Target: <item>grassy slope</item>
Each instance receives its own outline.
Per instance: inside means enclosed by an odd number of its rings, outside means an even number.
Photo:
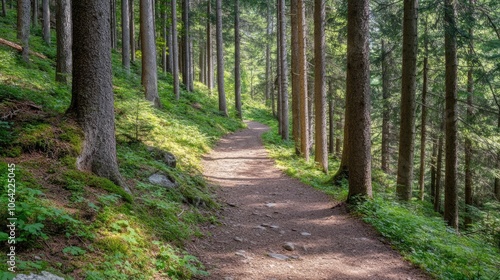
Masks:
[[[439,279],[500,279],[500,251],[483,237],[475,235],[457,235],[454,230],[446,227],[442,217],[432,211],[432,205],[418,201],[406,204],[395,201],[394,193],[395,179],[376,169],[373,174],[374,199],[353,209],[355,214],[360,216],[364,221],[372,225],[407,259]],[[262,122],[270,126],[271,130],[263,135],[265,145],[276,164],[288,174],[299,179],[303,182],[321,190],[331,195],[338,200],[346,200],[349,185],[345,181],[341,187],[331,187],[331,176],[325,175],[314,162],[307,162],[295,155],[292,141],[283,141],[277,133],[277,123],[272,117],[267,109],[255,105],[253,109],[247,111],[247,118]],[[334,174],[338,167],[339,161],[330,157],[330,164],[329,173]]]
[[[78,171],[75,167],[75,161],[82,144],[82,133],[74,122],[63,115],[70,102],[70,88],[54,82],[55,48],[45,46],[40,38],[41,30],[36,28],[32,33],[31,48],[48,56],[47,60],[32,57],[31,65],[26,65],[15,51],[0,45],[0,116],[14,112],[15,116],[0,121],[0,179],[2,183],[0,220],[7,221],[7,163],[16,163],[16,215],[18,222],[16,251],[18,272],[35,272],[45,270],[71,278],[104,279],[157,279],[162,278],[187,279],[196,274],[203,274],[202,267],[195,258],[182,251],[182,242],[191,236],[200,234],[197,225],[202,222],[213,221],[212,211],[218,206],[200,172],[200,159],[220,136],[243,127],[242,123],[232,118],[224,118],[218,114],[216,97],[209,95],[202,85],[197,85],[198,90],[193,93],[182,92],[182,99],[176,102],[173,96],[170,76],[159,74],[159,90],[164,109],[153,109],[143,98],[140,87],[139,67],[135,64],[129,76],[120,69],[120,53],[113,52],[113,61],[118,160],[121,171],[134,193],[132,198],[108,180]],[[156,172],[166,173],[178,183],[177,189],[167,189],[150,184],[147,177]],[[0,17],[0,37],[15,41],[15,17],[11,12],[7,19]],[[151,152],[149,146],[172,152],[177,158],[177,168],[170,168]],[[6,272],[5,253],[0,258],[0,279],[13,277]],[[2,227],[0,238],[4,251],[7,228]]]

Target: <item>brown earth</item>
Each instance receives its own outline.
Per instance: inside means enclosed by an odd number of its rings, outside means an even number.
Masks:
[[[200,258],[210,273],[206,279],[220,279],[231,280],[250,279],[254,280],[267,279],[430,279],[423,272],[409,264],[395,251],[370,227],[347,213],[345,207],[324,194],[298,181],[287,176],[277,169],[262,145],[261,136],[268,128],[256,122],[248,122],[248,129],[224,137],[212,152],[204,158],[204,174],[214,185],[219,185],[217,196],[226,203],[220,218],[223,225],[207,227],[210,237],[195,240],[187,246],[189,251]],[[284,249],[285,242],[294,247],[292,251]]]

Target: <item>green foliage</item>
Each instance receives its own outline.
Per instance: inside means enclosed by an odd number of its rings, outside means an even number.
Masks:
[[[432,275],[439,279],[497,279],[500,274],[500,251],[494,246],[498,246],[498,228],[500,224],[498,215],[491,215],[480,224],[475,225],[471,232],[482,231],[483,234],[469,235],[467,232],[461,235],[446,226],[441,216],[433,212],[431,203],[423,202],[400,203],[395,200],[394,188],[395,184],[394,178],[378,170],[374,170],[372,176],[374,192],[374,199],[365,201],[356,205],[353,210],[365,221],[371,224],[386,238],[409,260],[419,266]],[[348,184],[346,180],[339,187],[332,187],[328,175],[324,175],[314,163],[308,163],[294,154],[294,147],[292,142],[282,140],[277,133],[276,123],[267,111],[261,106],[247,111],[247,118],[253,119],[268,124],[272,129],[263,135],[264,144],[277,165],[289,175],[298,178],[303,182],[330,194],[337,200],[343,200],[347,199]],[[330,157],[330,165],[329,174],[333,174],[338,167],[338,162]],[[482,214],[499,212],[496,207],[496,211],[489,211]]]
[[[75,256],[85,255],[86,251],[81,248],[77,246],[70,246],[63,249],[63,253],[68,254]]]

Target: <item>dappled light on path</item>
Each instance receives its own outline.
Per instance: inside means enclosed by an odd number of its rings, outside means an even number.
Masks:
[[[207,226],[206,230],[211,236],[195,240],[187,246],[191,253],[198,256],[205,264],[211,275],[205,279],[253,279],[425,279],[429,279],[422,272],[407,263],[368,226],[348,215],[343,205],[331,200],[328,196],[285,175],[275,167],[273,161],[269,159],[260,139],[261,134],[267,130],[266,126],[253,122],[248,122],[248,129],[229,135],[222,139],[212,153],[204,157],[204,174],[212,184],[220,186],[218,192],[219,198],[225,203],[220,215],[221,226]]]

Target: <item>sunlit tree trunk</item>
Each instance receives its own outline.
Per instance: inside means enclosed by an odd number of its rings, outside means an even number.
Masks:
[[[299,84],[298,53],[298,44],[299,40],[298,35],[298,29],[297,0],[291,0],[290,11],[291,19],[290,23],[291,27],[291,82],[292,104],[292,136],[294,140],[295,148],[295,153],[299,155],[301,154],[300,139],[300,99]]]
[[[458,229],[458,209],[457,166],[458,163],[457,158],[457,138],[458,134],[457,127],[458,114],[457,105],[457,70],[458,66],[456,34],[456,2],[453,0],[445,0],[445,10],[444,14],[445,28],[445,50],[446,72],[446,96],[445,100],[446,124],[445,128],[446,136],[446,154],[445,177],[445,190],[444,213],[444,218],[451,227]]]
[[[223,47],[222,24],[222,0],[216,0],[216,24],[217,58],[217,74],[219,101],[219,110],[222,115],[228,116],[227,108],[226,103],[226,99],[224,85],[224,60]]]
[[[74,38],[73,51],[74,64],[73,79],[73,94],[76,100],[69,112],[75,113],[85,135],[85,139],[81,153],[77,159],[77,166],[79,170],[89,171],[106,178],[123,187],[130,192],[119,172],[116,155],[115,124],[112,78],[110,21],[110,1],[89,0],[87,1],[73,1],[72,10]]]
[[[176,100],[179,100],[180,97],[179,80],[178,47],[177,32],[177,7],[176,0],[171,0],[171,15],[172,33],[171,31],[172,37],[172,49],[170,55],[171,55],[173,67],[172,68],[173,81],[174,95],[176,96]]]
[[[320,163],[320,165],[325,173],[328,173],[328,161],[326,123],[326,97],[325,74],[325,0],[315,0],[314,9],[314,39],[315,69],[314,74],[315,80],[314,85],[315,99],[315,161]]]
[[[25,62],[29,64],[29,47],[30,25],[30,18],[31,14],[30,13],[31,5],[30,0],[19,0],[17,10],[18,10],[17,25],[17,37],[21,40],[22,50],[22,57]]]
[[[123,67],[127,72],[128,73],[130,69],[130,22],[129,1],[127,0],[122,0],[121,10],[122,22],[121,20],[122,28],[122,65]]]
[[[427,20],[425,21],[424,46],[424,52],[423,70],[422,101],[421,124],[420,147],[420,159],[419,182],[419,190],[420,200],[424,202],[425,186],[425,163],[426,155],[425,151],[426,145],[426,139],[427,135],[426,133],[427,111],[427,102],[428,80],[428,49],[427,26]]]
[[[190,28],[189,21],[189,0],[182,0],[183,5],[182,12],[182,18],[184,30],[182,36],[182,47],[183,53],[182,57],[183,59],[182,66],[183,71],[182,73],[183,82],[186,87],[187,91],[192,91],[191,87],[190,54],[190,36],[189,32]]]
[[[270,0],[267,0],[267,8],[266,21],[267,25],[266,30],[266,78],[265,96],[266,104],[267,106],[270,98],[272,85],[270,84],[272,79],[271,78],[271,73],[270,69],[271,59],[270,49],[271,39],[271,4]]]
[[[155,107],[160,108],[161,106],[157,86],[157,69],[156,52],[155,29],[153,19],[153,13],[152,0],[140,0],[141,35],[142,55],[142,82],[145,92],[145,96]]]
[[[241,95],[241,84],[240,61],[240,42],[239,19],[239,0],[235,0],[234,12],[235,14],[234,24],[235,48],[235,66],[234,70],[235,76],[235,107],[237,115],[242,120]]]
[[[401,118],[399,140],[399,151],[396,194],[398,198],[405,201],[409,201],[412,196],[413,173],[415,126],[415,106],[416,78],[417,46],[417,22],[418,0],[406,0],[404,4],[403,35],[402,86],[401,84]]]
[[[389,63],[389,57],[391,53],[384,40],[382,40],[381,45],[382,56],[381,60],[382,76],[382,95],[383,101],[382,124],[382,140],[381,147],[382,145],[381,158],[381,169],[386,173],[390,173],[390,150],[389,152],[390,144],[390,86]]]
[[[332,155],[336,154],[335,153],[335,135],[336,137],[335,128],[335,122],[334,118],[335,114],[335,107],[334,90],[332,85],[332,81],[330,78],[329,82],[329,86],[328,111],[329,126],[328,135],[329,142],[328,145],[328,152]]]
[[[281,78],[281,101],[281,112],[282,132],[282,139],[287,140],[289,139],[289,119],[288,112],[289,114],[288,103],[288,65],[287,61],[286,38],[287,30],[286,23],[286,9],[285,0],[280,0],[280,19],[279,23],[280,41],[280,56]]]
[[[206,34],[207,40],[207,52],[206,50],[207,56],[207,86],[211,92],[213,88],[213,59],[212,42],[211,19],[211,0],[207,0],[207,25],[206,30],[207,36]]]
[[[307,23],[305,17],[305,9],[303,0],[297,0],[297,21],[298,29],[297,34],[298,40],[297,79],[298,77],[299,112],[300,120],[299,124],[300,128],[300,151],[305,160],[309,162],[309,132],[310,134],[309,127],[308,97],[307,86],[307,70],[306,47],[306,33],[305,29]]]
[[[347,34],[347,67],[346,90],[346,109],[347,129],[349,138],[343,141],[350,141],[349,146],[348,162],[349,172],[349,186],[348,201],[355,202],[355,197],[360,196],[372,197],[371,172],[371,132],[370,127],[371,123],[370,114],[370,80],[369,57],[369,0],[348,1]]]
[[[129,6],[130,18],[129,16],[130,21],[130,25],[129,29],[130,33],[130,58],[131,62],[135,62],[136,58],[135,54],[136,50],[135,39],[135,21],[134,4],[134,0],[129,0]]]

